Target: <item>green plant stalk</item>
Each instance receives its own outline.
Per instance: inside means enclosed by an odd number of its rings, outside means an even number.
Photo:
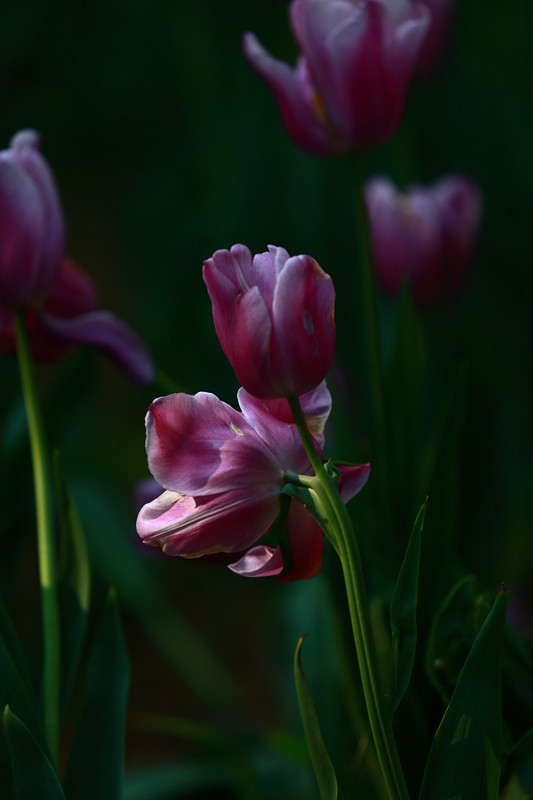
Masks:
[[[315,491],[322,503],[327,516],[336,549],[340,559],[345,582],[354,639],[369,722],[378,760],[390,800],[410,800],[395,744],[390,717],[385,707],[384,697],[379,674],[369,614],[361,557],[352,524],[335,482],[328,474],[320,458],[308,429],[298,398],[289,398],[290,407],[304,446],[316,476],[305,483]]]
[[[360,256],[360,265],[362,308],[365,329],[370,383],[371,388],[374,414],[374,432],[378,461],[378,471],[382,506],[389,514],[388,435],[382,356],[382,340],[372,261],[366,204],[364,197],[364,179],[362,159],[356,154],[353,161],[354,165],[356,219]]]
[[[16,311],[14,318],[19,368],[28,426],[32,460],[36,510],[39,571],[42,598],[42,608],[44,655],[43,678],[43,715],[45,736],[53,762],[57,766],[59,731],[60,652],[60,630],[57,592],[50,468],[45,442],[44,430],[26,326],[22,313]]]

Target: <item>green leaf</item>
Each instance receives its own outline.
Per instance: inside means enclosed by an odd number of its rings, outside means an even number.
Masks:
[[[408,687],[414,663],[417,638],[417,628],[416,617],[418,597],[419,570],[423,527],[427,503],[427,498],[419,510],[415,521],[397,581],[390,609],[390,619],[392,634],[393,677],[390,700],[392,715],[396,711]]]
[[[529,800],[533,795],[533,728],[521,738],[513,750],[510,757],[510,772],[511,776],[506,786],[502,796],[502,800]]]
[[[60,528],[59,596],[61,613],[62,671],[62,696],[63,706],[67,702],[76,673],[85,637],[90,600],[91,577],[88,550],[80,518],[66,482],[61,463],[59,451],[55,450],[53,459],[54,473]]]
[[[8,745],[17,800],[65,800],[65,796],[55,769],[45,752],[27,727],[11,710],[8,704],[4,711],[3,720],[6,739]]]
[[[129,682],[129,666],[115,591],[110,591],[100,622],[95,633],[87,668],[85,696],[85,706],[75,732],[65,779],[65,789],[68,796],[80,800],[116,800],[122,796],[124,755],[125,720]]]
[[[490,609],[490,600],[485,593],[479,591],[477,579],[471,575],[462,577],[451,589],[441,604],[432,622],[428,637],[426,653],[426,670],[429,679],[442,696],[443,701],[447,704],[470,649]]]
[[[426,767],[419,800],[498,800],[502,728],[501,699],[501,682],[503,635],[507,597],[500,591],[473,645],[459,677],[458,683],[435,736]]]
[[[304,731],[320,794],[321,800],[336,800],[338,795],[336,775],[330,758],[323,741],[314,703],[304,674],[301,659],[301,650],[304,637],[300,637],[296,648],[294,660],[294,671],[298,698]]]
[[[0,601],[0,703],[2,708],[9,704],[31,729],[34,736],[42,742],[42,732],[39,720],[38,708],[27,666],[9,616],[1,600]]]

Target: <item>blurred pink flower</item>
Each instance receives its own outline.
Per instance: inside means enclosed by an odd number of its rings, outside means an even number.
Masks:
[[[274,398],[299,396],[315,388],[325,377],[333,361],[335,342],[334,304],[335,292],[332,280],[309,255],[291,256],[281,247],[268,246],[270,251],[252,256],[247,246],[236,244],[229,250],[220,250],[204,263],[203,275],[212,302],[215,328],[222,347],[232,366],[241,385],[255,397]]]
[[[476,186],[464,177],[451,175],[443,178],[430,187],[412,186],[403,196],[386,178],[375,178],[366,183],[365,194],[369,222],[372,253],[376,275],[383,289],[394,296],[399,293],[404,282],[408,282],[415,300],[421,306],[441,305],[456,297],[463,285],[475,248],[481,213],[481,196]]]
[[[452,16],[455,4],[455,0],[421,0],[431,12],[431,23],[426,37],[425,38],[418,57],[416,67],[417,71],[428,72],[436,66],[441,57],[446,46]]]
[[[295,68],[271,56],[250,32],[243,37],[243,47],[246,58],[271,89],[278,105],[286,129],[298,146],[316,156],[331,156],[348,151],[364,149],[384,142],[392,136],[398,127],[413,69],[429,25],[430,15],[425,5],[415,0],[293,0],[289,8],[291,27],[301,53]]]
[[[47,163],[39,152],[40,142],[37,132],[27,130],[15,134],[8,149],[0,152],[0,351],[15,354],[16,348],[12,315],[14,310],[24,310],[32,351],[36,359],[54,360],[62,357],[72,344],[88,345],[102,350],[110,356],[134,379],[144,384],[153,381],[154,368],[148,351],[133,331],[110,312],[96,310],[96,295],[90,278],[65,255],[65,237],[63,217],[53,176]]]
[[[197,557],[215,553],[248,552],[229,568],[242,575],[255,576],[279,575],[284,568],[280,549],[261,545],[252,547],[272,526],[280,510],[280,499],[287,473],[311,475],[312,471],[286,400],[259,400],[240,388],[238,395],[240,413],[210,393],[194,395],[176,394],[154,400],[146,418],[148,463],[153,476],[166,491],[142,508],[137,519],[137,531],[145,543],[158,545],[170,556]],[[293,554],[292,569],[282,580],[311,578],[319,573],[323,548],[323,532],[304,504],[292,497],[286,521]],[[324,444],[324,426],[331,408],[331,398],[323,383],[301,399],[303,410],[318,447]],[[361,489],[368,479],[369,465],[342,467],[342,496],[346,502]]]

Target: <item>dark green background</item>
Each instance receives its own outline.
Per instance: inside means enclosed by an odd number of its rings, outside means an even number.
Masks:
[[[215,338],[208,298],[201,277],[201,263],[217,249],[242,241],[256,253],[272,243],[313,255],[335,279],[338,293],[339,369],[350,352],[363,364],[357,300],[357,251],[350,158],[321,161],[299,152],[283,132],[272,97],[241,56],[240,37],[251,29],[274,54],[294,62],[296,51],[286,20],[285,1],[194,0],[72,3],[8,1],[0,8],[0,142],[6,147],[12,134],[25,126],[39,130],[62,195],[71,256],[93,276],[102,303],[132,325],[150,347],[158,367],[186,391],[208,390],[233,403],[237,384]],[[533,8],[528,0],[493,3],[465,0],[458,5],[450,49],[438,73],[413,85],[402,129],[392,143],[366,155],[367,174],[386,173],[402,185],[434,180],[445,172],[462,172],[477,181],[485,198],[481,240],[471,280],[459,305],[425,318],[436,390],[441,393],[460,359],[468,360],[470,376],[467,413],[457,465],[459,513],[456,534],[457,562],[474,571],[491,591],[502,581],[523,591],[531,590],[532,446],[533,157],[532,52]],[[212,565],[154,558],[135,545],[132,484],[146,475],[143,417],[152,396],[165,390],[138,389],[98,354],[77,352],[65,363],[40,368],[50,439],[61,447],[66,473],[86,515],[95,566],[103,582],[122,584],[129,569],[119,550],[125,547],[131,557],[130,586],[135,584],[134,568],[147,568],[167,587],[172,603],[213,646],[245,690],[247,699],[234,716],[298,729],[288,660],[297,635],[307,632],[314,589],[244,580]],[[1,582],[23,629],[31,633],[38,620],[29,460],[25,453],[16,363],[2,356],[0,367],[2,549]],[[202,717],[203,711],[135,622],[133,614],[126,614],[133,669],[132,712],[155,711]],[[130,751],[182,757],[181,743],[153,740],[130,725]],[[366,377],[351,373],[348,383],[355,430],[365,425]],[[372,453],[343,452],[344,436],[330,432],[340,457],[372,458]],[[386,329],[395,307],[387,302],[382,309]],[[432,536],[430,504],[426,535]]]

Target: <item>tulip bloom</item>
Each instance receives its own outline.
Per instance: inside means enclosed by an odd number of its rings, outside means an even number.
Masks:
[[[421,72],[427,72],[433,69],[439,60],[445,47],[447,41],[455,0],[420,0],[427,6],[431,13],[431,23],[418,57],[416,69]]]
[[[65,235],[63,217],[53,176],[47,163],[40,153],[38,134],[33,131],[22,131],[14,136],[8,149],[0,152],[0,351],[16,353],[13,319],[13,311],[23,310],[34,357],[41,360],[53,360],[61,357],[72,344],[88,345],[104,350],[133,378],[144,384],[153,381],[153,366],[148,352],[137,336],[122,322],[109,312],[96,310],[96,295],[90,278],[65,255]]]
[[[197,557],[215,553],[246,553],[229,568],[240,574],[250,576],[280,575],[283,569],[283,559],[280,549],[261,544],[252,547],[272,526],[280,510],[280,499],[287,473],[309,475],[313,473],[286,400],[259,400],[240,388],[238,395],[241,413],[207,392],[194,395],[176,394],[154,400],[146,417],[148,463],[153,476],[165,490],[161,496],[144,506],[138,516],[137,531],[145,543],[158,545],[170,556]],[[323,532],[307,508],[292,497],[286,521],[293,557],[291,569],[281,580],[310,578],[319,573],[323,548]],[[323,383],[301,399],[302,407],[318,448],[324,443],[324,426],[331,407],[331,398]],[[363,487],[369,476],[369,465],[342,467],[342,496],[346,502]]]
[[[447,176],[429,187],[413,186],[402,196],[391,182],[383,178],[376,178],[367,183],[365,191],[374,266],[378,280],[386,292],[392,295],[398,294],[404,282],[409,282],[415,301],[421,306],[426,306],[443,304],[456,297],[464,282],[474,251],[481,213],[481,199],[479,191],[471,182],[461,176]]]
[[[290,24],[301,53],[295,69],[271,56],[250,32],[243,37],[243,49],[247,59],[273,92],[286,129],[298,146],[316,156],[333,156],[347,151],[364,149],[384,142],[395,133],[401,117],[411,76],[430,21],[430,14],[426,6],[415,0],[293,0],[290,6]]]
[[[268,399],[299,396],[315,388],[325,377],[333,362],[335,341],[334,304],[335,293],[332,280],[309,255],[291,256],[281,247],[269,246],[269,251],[252,257],[248,248],[238,243],[229,250],[220,250],[204,262],[203,275],[212,302],[215,327],[221,345],[235,372],[240,384],[254,396]]]

